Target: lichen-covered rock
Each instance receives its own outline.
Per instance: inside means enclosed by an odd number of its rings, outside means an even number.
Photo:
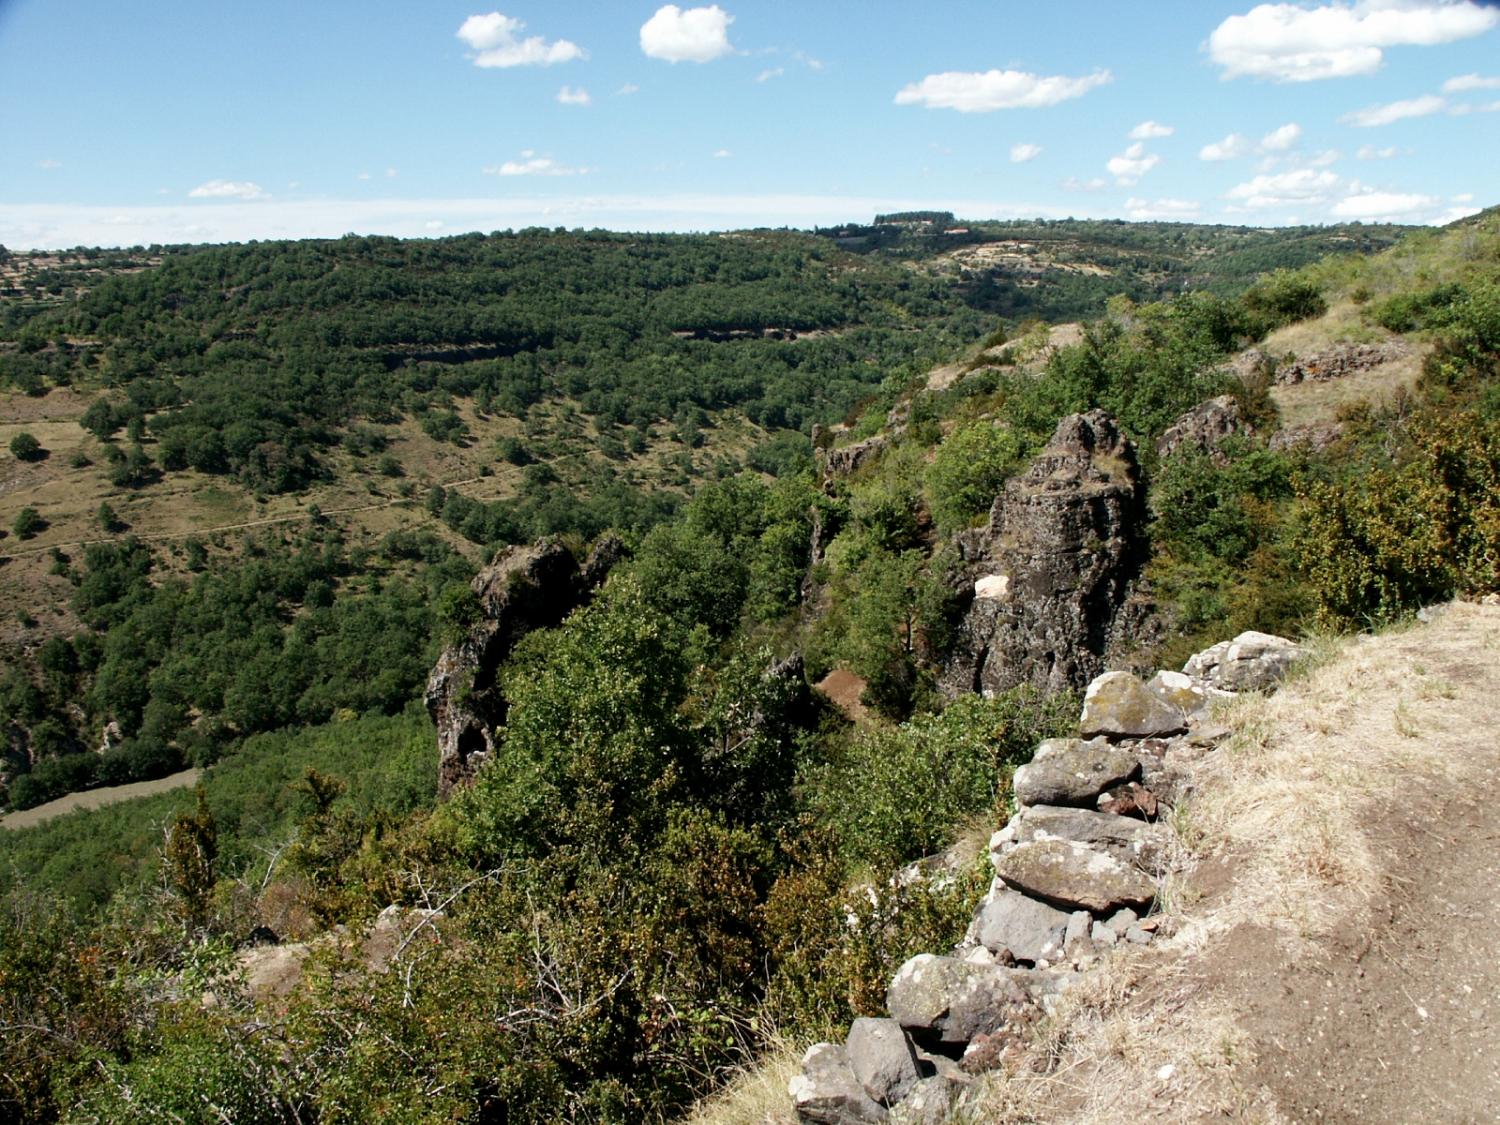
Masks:
[[[1063,418],[1049,443],[1024,473],[1010,480],[992,506],[988,524],[956,538],[968,580],[958,592],[973,595],[945,663],[941,686],[949,693],[998,692],[1025,683],[1047,690],[1078,689],[1100,672],[1113,639],[1130,631],[1129,597],[1146,556],[1144,490],[1139,478],[1134,447],[1107,413],[1098,410]]]
[[[1017,768],[1013,778],[1013,792],[1018,803],[1024,806],[1043,804],[1092,807],[1101,792],[1139,776],[1141,765],[1139,758],[1120,749],[1082,748],[1056,752]]]
[[[1171,706],[1182,712],[1190,722],[1206,714],[1208,707],[1219,694],[1186,674],[1181,672],[1162,670],[1157,672],[1146,683],[1146,689]]]
[[[1253,691],[1271,688],[1281,680],[1292,663],[1302,655],[1302,649],[1296,643],[1282,637],[1248,630],[1240,634],[1231,641],[1220,643],[1189,658],[1182,670],[1185,674],[1212,687],[1227,691]]]
[[[977,910],[969,931],[974,940],[995,954],[1007,949],[1015,960],[1024,962],[1057,961],[1061,953],[1069,915],[1000,884],[993,888]]]
[[[1021,810],[1010,837],[1016,843],[1025,843],[1037,840],[1056,839],[1080,843],[1106,851],[1123,862],[1153,868],[1163,859],[1171,837],[1164,827],[1136,819],[1082,808],[1036,805]]]
[[[1104,851],[1071,841],[1051,839],[1040,839],[1018,845],[996,858],[994,864],[998,876],[1011,887],[1067,911],[1082,909],[1098,914],[1125,906],[1144,907],[1155,898],[1155,883],[1144,874]]]
[[[942,1125],[950,1120],[955,1104],[963,1088],[962,1084],[947,1076],[938,1074],[921,1080],[906,1098],[893,1108],[888,1119],[891,1125]]]
[[[1113,671],[1099,676],[1088,685],[1080,721],[1080,731],[1086,737],[1098,735],[1113,739],[1158,737],[1184,732],[1189,724],[1183,711],[1148,689],[1139,679],[1127,672]]]
[[[978,1035],[996,1032],[1015,1019],[1029,1020],[1034,1013],[1035,1005],[1018,978],[1022,971],[922,953],[903,964],[894,977],[887,992],[887,1007],[892,1016],[920,1045],[939,1050],[960,1048]]]
[[[896,1020],[862,1017],[855,1019],[846,1038],[845,1051],[849,1065],[865,1092],[880,1105],[890,1106],[903,1099],[921,1077],[913,1045]]]
[[[556,626],[588,597],[625,552],[620,540],[608,536],[599,542],[583,568],[558,539],[544,539],[530,547],[508,547],[470,583],[482,613],[464,636],[443,650],[426,684],[425,703],[437,729],[439,756],[438,798],[470,780],[495,749],[493,730],[504,723],[508,705],[496,685],[496,672],[522,637],[533,630]]]
[[[843,1045],[821,1042],[809,1048],[802,1060],[801,1072],[792,1078],[787,1087],[799,1120],[827,1125],[861,1125],[887,1121],[887,1110],[870,1098],[854,1074]]]

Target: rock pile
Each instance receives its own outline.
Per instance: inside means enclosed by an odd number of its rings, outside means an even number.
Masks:
[[[1223,395],[1205,401],[1179,417],[1157,440],[1155,448],[1159,457],[1165,460],[1181,449],[1195,449],[1221,460],[1223,455],[1217,453],[1218,446],[1227,438],[1235,435],[1253,433],[1253,429],[1245,420],[1238,402],[1232,395]]]
[[[1158,818],[1191,791],[1191,767],[1228,732],[1210,719],[1211,704],[1241,691],[1272,689],[1300,653],[1297,644],[1252,631],[1193,656],[1180,672],[1159,672],[1146,682],[1124,672],[1106,672],[1089,685],[1080,719],[1081,738],[1047,739],[1015,773],[1013,787],[1018,812],[989,842],[995,877],[960,946],[946,955],[922,954],[901,965],[886,993],[887,1018],[858,1018],[843,1044],[821,1043],[809,1049],[788,1088],[800,1120],[835,1125],[872,1122],[944,1122],[980,1073],[1005,1067],[1024,1051],[1028,1032],[1082,972],[1120,943],[1145,945],[1170,926],[1171,920],[1153,912],[1162,879],[1171,871],[1175,837]]]

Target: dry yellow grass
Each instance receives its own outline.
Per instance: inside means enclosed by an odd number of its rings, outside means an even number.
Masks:
[[[716,1093],[699,1104],[685,1119],[685,1125],[795,1125],[797,1119],[788,1092],[788,1083],[800,1070],[801,1050],[786,1042],[778,1042],[753,1065],[748,1067]]]

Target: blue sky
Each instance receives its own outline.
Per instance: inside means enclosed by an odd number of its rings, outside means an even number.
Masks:
[[[0,0],[0,245],[23,248],[385,233],[427,236],[535,225],[659,230],[828,225],[895,208],[946,208],[965,216],[1170,218],[1263,225],[1355,219],[1437,223],[1500,201],[1500,5],[1469,0],[1309,0],[1303,3],[1054,1],[1049,3],[723,0],[716,5],[520,0],[445,2]]]

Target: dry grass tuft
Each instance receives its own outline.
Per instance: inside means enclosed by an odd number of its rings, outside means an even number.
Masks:
[[[788,1091],[788,1084],[799,1071],[802,1052],[787,1040],[778,1040],[752,1065],[744,1069],[718,1092],[698,1104],[684,1120],[684,1125],[796,1125],[796,1117]]]

